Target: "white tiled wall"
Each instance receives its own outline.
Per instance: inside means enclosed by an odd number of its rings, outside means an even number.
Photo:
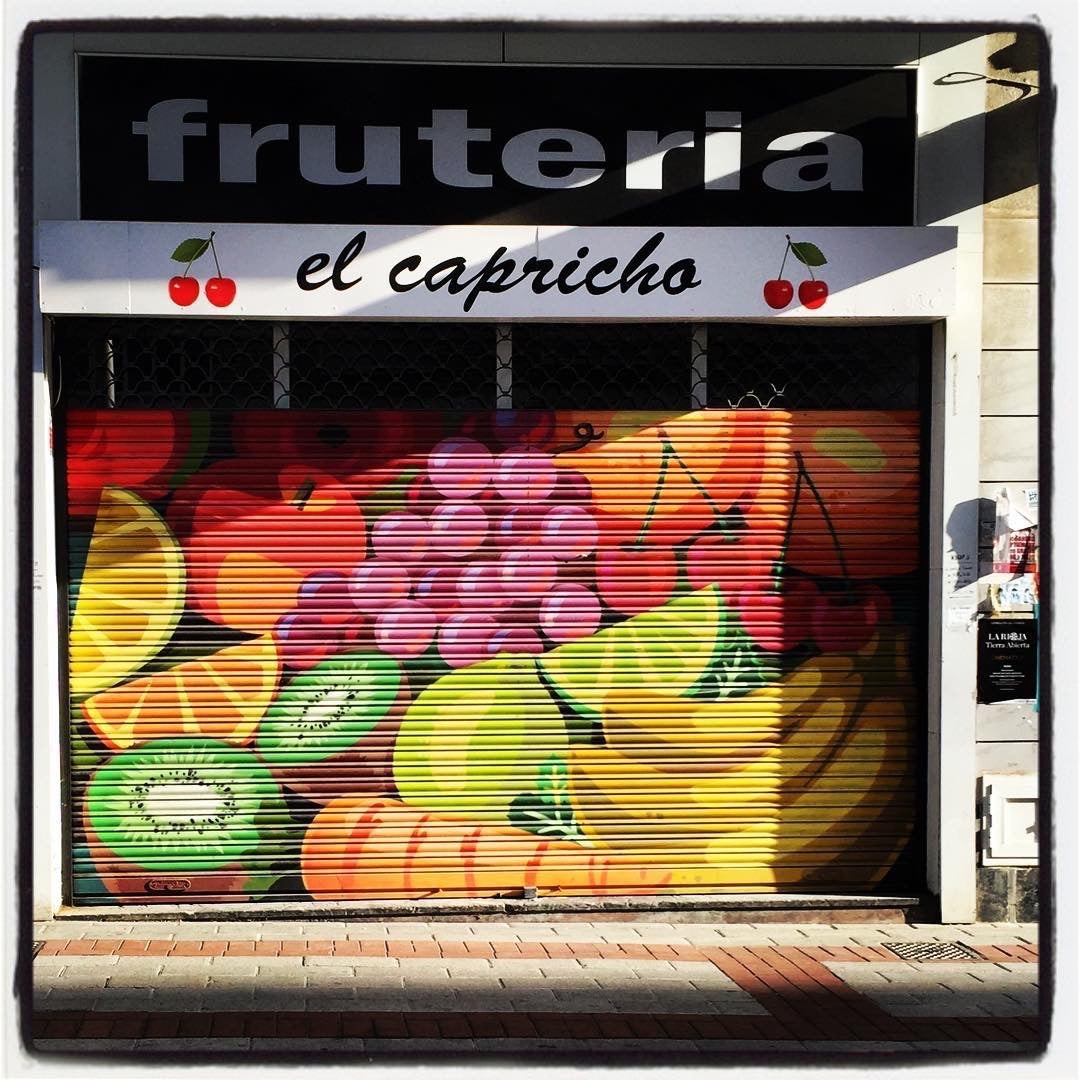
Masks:
[[[980,493],[986,506],[1004,483],[1014,488],[1038,488],[1038,336],[1039,242],[1038,193],[1035,187],[1007,192],[984,207],[983,344],[980,384]],[[977,706],[976,773],[1037,774],[1038,716],[1030,702],[1008,702]],[[995,177],[1009,174],[1016,155],[1038,155],[1038,137],[1033,120],[1029,126],[1004,125],[1009,137],[1002,137],[1003,125],[988,125],[986,152],[988,185],[993,191]],[[1020,100],[1016,88],[987,83],[987,110],[1008,109]],[[1039,71],[999,71],[987,63],[987,76],[1037,86]],[[987,57],[1012,45],[1016,35],[1012,32],[987,37]],[[1039,525],[1045,543],[1047,523]]]

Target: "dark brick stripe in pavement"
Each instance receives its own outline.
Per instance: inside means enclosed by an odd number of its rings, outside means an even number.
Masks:
[[[826,995],[831,1011],[835,1010],[837,1015],[848,1019],[853,1026],[880,1030],[884,1035],[910,1028],[910,1024],[901,1024],[873,1002],[859,993],[831,971],[811,953],[810,949],[797,948],[790,950],[776,950],[778,960],[788,963],[800,972],[808,989],[812,990],[816,997]]]
[[[754,960],[743,962],[791,1000],[793,1006],[815,1021],[821,1032],[818,1038],[842,1039],[857,1038],[860,1031],[878,1029],[885,1037],[893,1034],[890,1018],[878,1008],[859,996],[841,992],[839,988],[848,989],[843,981],[833,976],[831,980],[825,977],[832,974],[821,963],[799,955],[797,950],[782,950],[775,948],[751,948],[746,951]],[[863,1008],[853,1007],[855,997]]]
[[[890,1034],[863,1024],[835,1036],[817,1027],[798,1031],[788,1016],[718,1016],[695,1014],[614,1014],[346,1012],[238,1012],[198,1013],[57,1011],[35,1015],[31,1026],[34,1039],[119,1039],[268,1037],[289,1038],[373,1038],[400,1039],[547,1038],[597,1040],[617,1038],[792,1041],[835,1038],[865,1042],[957,1041],[1032,1042],[1040,1037],[1034,1021],[1012,1018],[936,1018],[932,1021],[909,1020],[904,1031]]]
[[[128,939],[55,939],[46,941],[38,954],[44,956],[110,955],[137,956],[365,956],[400,958],[479,958],[494,959],[595,958],[632,960],[636,958],[681,961],[705,961],[713,954],[738,954],[746,950],[733,946],[719,947],[640,943],[626,944],[506,941],[479,942],[475,941],[317,939],[216,940]],[[880,945],[831,947],[773,946],[767,952],[786,958],[798,953],[816,961],[909,963]],[[1038,947],[1023,945],[979,945],[971,962],[1002,963],[1038,962]],[[933,960],[924,962],[948,964],[956,961]]]

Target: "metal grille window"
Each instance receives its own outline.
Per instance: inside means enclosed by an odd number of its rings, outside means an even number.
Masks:
[[[251,321],[221,320],[198,321],[91,318],[57,319],[54,324],[54,401],[61,406],[103,408],[232,408],[269,407],[273,405],[270,324]]]
[[[690,332],[686,324],[601,325],[522,324],[513,328],[513,405],[517,408],[594,408],[617,409],[648,408],[683,409],[689,405]]]
[[[920,363],[930,352],[930,326],[920,325],[898,325],[813,327],[790,325],[708,324],[708,385],[706,401],[710,407],[771,407],[791,409],[909,409],[919,407],[922,381]]]
[[[355,323],[75,318],[54,322],[54,399],[60,407],[137,408],[450,409],[524,408],[691,409],[696,408],[887,409],[920,407],[924,383],[922,365],[929,352],[929,325],[819,326],[728,324],[623,324]]]
[[[289,395],[291,408],[381,408],[426,407],[456,410],[495,408],[494,358],[497,337],[491,324],[367,323],[328,324],[297,322],[287,326],[288,346]]]

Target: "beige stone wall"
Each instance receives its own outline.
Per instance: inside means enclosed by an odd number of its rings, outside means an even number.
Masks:
[[[1038,91],[1041,36],[1016,31],[987,36],[984,243],[982,355],[980,397],[980,495],[987,526],[983,534],[983,595],[996,579],[990,576],[988,540],[993,523],[993,501],[1004,484],[1016,491],[1038,487],[1038,460],[1039,168]],[[1037,716],[1028,704],[1011,702],[978,706],[976,772],[1037,772]]]

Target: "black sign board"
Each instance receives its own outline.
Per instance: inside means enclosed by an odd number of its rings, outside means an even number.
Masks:
[[[107,220],[409,224],[834,225],[904,225],[912,223],[915,134],[913,72],[868,70],[527,67],[93,56],[80,60],[79,152],[82,218]]]
[[[1035,699],[1037,689],[1038,625],[1035,619],[983,619],[978,624],[977,701],[983,704],[1018,699]]]

